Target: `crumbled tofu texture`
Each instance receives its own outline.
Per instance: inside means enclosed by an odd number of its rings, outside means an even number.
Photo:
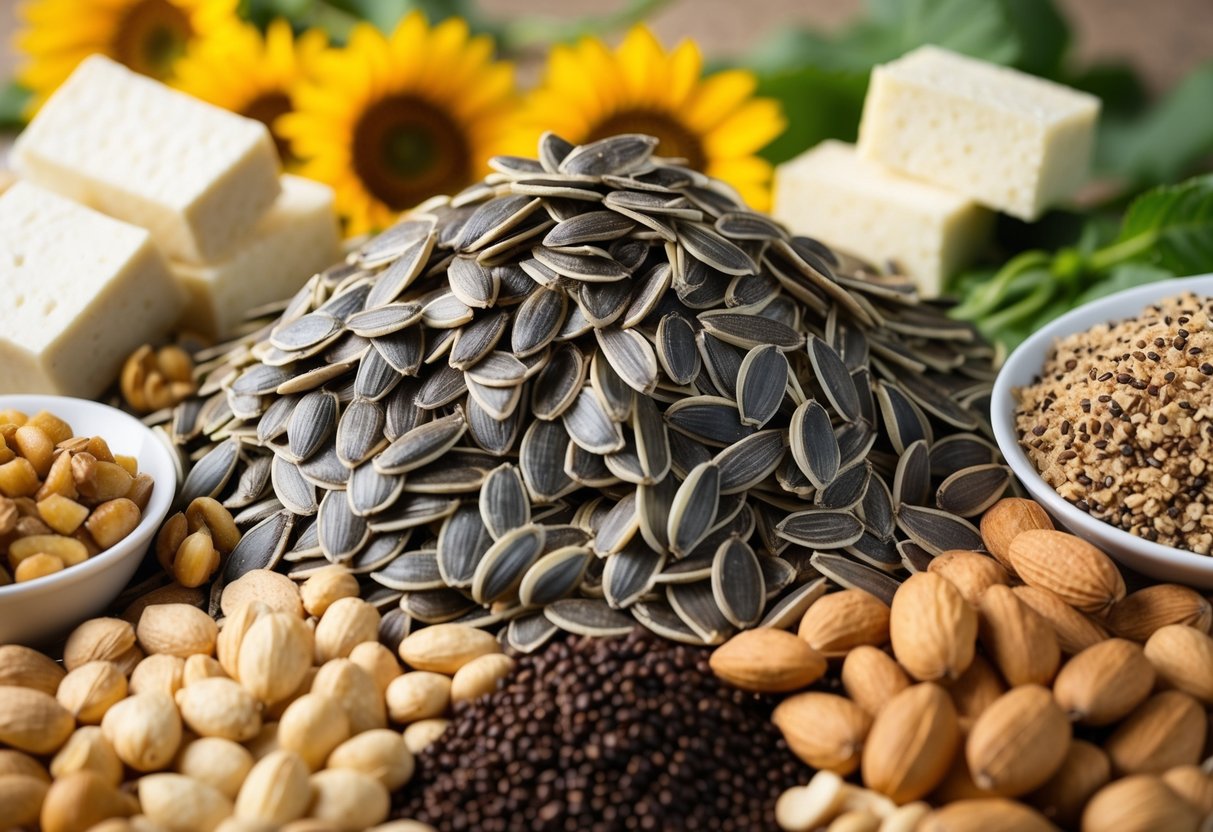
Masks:
[[[58,393],[94,399],[117,377],[124,358],[142,343],[161,337],[178,317],[184,300],[164,261],[145,230],[115,220],[26,182],[18,182],[0,197],[0,393]]]
[[[12,163],[19,175],[118,219],[147,228],[167,256],[187,262],[215,261],[228,256],[279,195],[279,166],[272,138],[263,124],[209,105],[132,71],[98,54],[85,60],[46,103],[13,146]]]
[[[881,266],[891,261],[898,270],[914,279],[924,297],[938,296],[946,277],[968,263],[986,245],[994,215],[963,195],[897,174],[859,156],[852,145],[837,141],[825,141],[776,170],[773,215],[795,233],[816,237],[832,247]]]
[[[243,321],[246,311],[291,296],[316,272],[330,265],[340,258],[339,230],[333,208],[333,192],[326,185],[286,174],[282,179],[282,195],[233,255],[219,263],[208,265],[172,263],[171,270],[190,297],[182,323],[187,328],[212,337],[227,337]]]
[[[1017,391],[1016,424],[1021,443],[1044,479],[1064,498],[1092,516],[1152,541],[1206,555],[1213,551],[1213,353],[1213,299],[1186,294],[1147,308],[1139,317],[1094,328],[1059,341],[1049,357],[1038,382]]]
[[[1036,219],[1046,208],[1072,195],[1088,176],[1100,103],[1094,96],[1008,68],[927,46],[873,70],[859,132],[860,154],[902,172],[963,193],[982,204],[1026,220]]]

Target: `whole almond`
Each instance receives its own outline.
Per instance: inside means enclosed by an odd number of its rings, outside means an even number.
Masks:
[[[86,621],[77,627],[69,636],[63,651],[64,666],[69,671],[89,661],[115,661],[136,645],[136,637],[134,629],[131,624],[120,619],[110,618],[97,618]]]
[[[1111,765],[1106,754],[1095,744],[1083,740],[1073,739],[1061,766],[1044,785],[1027,796],[1025,800],[1041,811],[1044,816],[1068,829],[1077,827],[1085,804],[1093,794],[1105,785],[1111,779]]]
[[[84,726],[75,731],[51,761],[49,769],[56,779],[77,771],[87,770],[95,773],[106,782],[115,787],[119,786],[123,779],[124,771],[123,764],[98,726]]]
[[[1157,584],[1133,592],[1113,606],[1106,620],[1108,627],[1118,636],[1144,643],[1155,631],[1164,626],[1178,624],[1189,626],[1208,634],[1213,617],[1213,606],[1202,595],[1187,587],[1174,584]]]
[[[302,619],[290,613],[272,612],[256,618],[248,628],[238,648],[237,675],[241,685],[264,703],[272,704],[288,697],[297,689],[311,667],[314,649],[312,633]]]
[[[415,768],[413,756],[400,733],[386,729],[378,729],[364,732],[347,740],[336,747],[328,757],[326,767],[355,770],[379,780],[390,792],[399,789],[411,779]]]
[[[1057,832],[1056,827],[1030,807],[1010,800],[986,797],[955,802],[934,811],[917,826],[915,832]]]
[[[147,607],[140,617],[136,630],[140,646],[149,654],[163,653],[184,658],[197,653],[208,654],[214,652],[218,631],[215,621],[201,609],[185,604],[161,604]]]
[[[968,669],[954,682],[946,688],[956,707],[962,732],[967,734],[973,723],[991,704],[999,699],[1007,690],[1006,685],[998,673],[984,656],[978,654]]]
[[[1160,773],[1175,766],[1194,764],[1200,762],[1206,741],[1207,719],[1205,711],[1193,697],[1179,691],[1164,691],[1153,696],[1132,713],[1107,739],[1104,746],[1116,771],[1122,774]]]
[[[19,774],[37,777],[49,783],[51,780],[51,776],[43,765],[29,754],[11,749],[0,749],[0,776],[11,774]]]
[[[204,737],[218,737],[239,742],[251,740],[261,729],[260,703],[236,681],[223,677],[211,677],[199,680],[179,690],[176,695],[176,702],[183,720],[188,727],[197,734]]]
[[[1213,638],[1190,626],[1175,624],[1159,628],[1149,638],[1144,647],[1144,656],[1160,677],[1171,686],[1196,698],[1206,705],[1213,704]]]
[[[127,679],[113,662],[95,661],[83,664],[66,675],[62,681],[56,694],[57,701],[82,724],[99,724],[106,711],[114,704],[126,696],[128,687]]]
[[[979,639],[1006,681],[1013,686],[1027,684],[1048,684],[1056,673],[1060,660],[1060,649],[1052,626],[1030,607],[1018,600],[1010,588],[1003,585],[991,585],[982,596],[979,603]]]
[[[709,661],[712,670],[720,678],[739,689],[763,693],[786,693],[806,687],[819,679],[827,669],[826,659],[803,640],[788,632],[767,627],[742,631],[714,650]]]
[[[268,569],[253,569],[245,573],[238,579],[226,585],[223,590],[220,603],[221,609],[225,616],[231,616],[240,606],[255,601],[263,603],[273,611],[285,613],[302,618],[304,613],[300,592],[297,584],[285,575]]]
[[[42,805],[49,787],[46,781],[30,775],[11,774],[0,776],[0,817],[9,828],[32,827],[38,823]]]
[[[78,771],[53,781],[43,803],[40,818],[41,832],[85,832],[108,818],[129,817],[139,810],[138,802],[130,795],[121,792],[90,771]]]
[[[308,781],[308,769],[303,760],[294,751],[276,750],[261,758],[250,771],[241,788],[235,803],[235,815],[241,819],[277,825],[286,824],[306,814],[311,797]]]
[[[955,755],[949,770],[941,782],[932,792],[930,796],[931,801],[937,805],[943,805],[962,800],[968,800],[993,796],[990,792],[978,787],[974,781],[963,752]]]
[[[1126,588],[1119,570],[1109,557],[1087,541],[1064,532],[1039,529],[1026,531],[1015,537],[1010,546],[1010,557],[1014,570],[1026,584],[1051,590],[1067,603],[1082,611],[1094,614],[1103,614],[1126,595]]]
[[[850,651],[842,663],[841,680],[848,696],[868,713],[873,716],[898,693],[910,686],[911,681],[900,665],[885,652],[873,646],[860,646]]]
[[[156,692],[135,695],[118,702],[106,712],[101,725],[103,734],[125,764],[140,772],[151,772],[166,768],[176,754],[182,738],[182,724],[175,704],[167,694]]]
[[[214,787],[180,774],[162,773],[144,776],[138,780],[138,794],[142,814],[154,823],[158,823],[170,830],[190,830],[194,832],[213,832],[223,820],[232,814],[233,808],[231,801]]]
[[[1110,634],[1103,625],[1091,617],[1073,608],[1052,591],[1046,589],[1024,585],[1013,587],[1012,591],[1020,601],[1033,609],[1051,624],[1063,654],[1074,655],[1092,645],[1109,638]]]
[[[309,693],[298,698],[286,708],[279,723],[278,740],[281,747],[298,753],[312,771],[320,769],[331,751],[350,737],[350,724],[345,712],[337,702],[325,696]]]
[[[465,664],[480,655],[501,652],[500,645],[491,633],[462,624],[449,623],[431,625],[412,633],[400,642],[398,652],[405,663],[413,669],[431,671],[452,675]]]
[[[1201,814],[1178,795],[1158,777],[1149,775],[1135,775],[1116,780],[1103,787],[1090,799],[1082,813],[1081,832],[1190,832],[1196,832],[1201,823]]]
[[[233,741],[216,737],[203,737],[186,744],[179,752],[174,763],[174,768],[177,772],[209,785],[217,790],[230,800],[235,800],[243,783],[255,763],[248,749]]]
[[[328,607],[317,625],[315,633],[315,663],[320,664],[334,658],[347,658],[357,644],[377,639],[380,615],[377,609],[360,598],[339,598]]]
[[[983,515],[980,525],[980,532],[986,549],[1006,568],[1013,571],[1010,555],[1010,546],[1015,537],[1022,532],[1030,530],[1050,530],[1055,527],[1046,511],[1032,500],[1017,498],[1005,498],[1000,500]]]
[[[829,693],[809,692],[794,695],[784,700],[773,710],[772,721],[779,728],[793,753],[809,765],[845,776],[858,768],[864,743],[873,719],[858,705],[843,697]]]
[[[53,696],[65,674],[64,668],[50,658],[35,650],[19,645],[0,645],[0,686],[11,686],[31,688]]]
[[[224,619],[216,644],[216,657],[229,677],[239,680],[239,649],[246,633],[258,618],[271,612],[268,606],[258,601],[253,601],[242,605]]]
[[[928,567],[928,572],[938,574],[954,585],[970,604],[976,605],[987,588],[994,585],[1007,585],[1011,580],[1005,568],[996,560],[982,553],[962,550],[948,550],[932,559]]]
[[[932,683],[921,683],[903,690],[877,713],[864,746],[862,761],[862,779],[868,787],[886,795],[899,804],[913,801],[925,796],[943,780],[960,745],[961,737],[956,713],[951,700],[942,688]]]
[[[891,607],[890,633],[894,656],[911,676],[921,681],[952,680],[960,676],[972,662],[975,651],[978,620],[976,612],[953,585],[938,575],[927,573],[919,573],[910,576],[895,593]]]
[[[862,645],[878,646],[887,642],[889,637],[889,607],[870,593],[856,589],[846,589],[823,596],[813,603],[805,613],[799,625],[798,636],[825,657],[834,658],[845,656],[851,648]]]
[[[1092,646],[1070,659],[1060,671],[1054,685],[1054,695],[1058,703],[1072,720],[1095,726],[1107,725],[1124,718],[1148,698],[1154,686],[1155,672],[1140,646],[1133,642],[1116,638]]]
[[[1071,739],[1071,726],[1065,714],[1054,701],[1048,689],[1038,685],[1024,685],[1010,690],[987,708],[975,721],[966,741],[965,754],[975,782],[980,788],[1008,797],[1021,795],[1041,786],[1060,768],[1066,756]]]
[[[312,685],[312,692],[329,697],[342,707],[349,720],[351,736],[363,731],[387,726],[387,717],[384,700],[371,677],[365,670],[348,659],[334,659],[319,668]]]
[[[128,684],[130,693],[162,692],[172,696],[183,686],[185,660],[180,657],[163,654],[156,654],[142,659],[132,673]]]
[[[1169,769],[1161,775],[1163,781],[1182,798],[1201,812],[1205,817],[1213,813],[1213,777],[1199,766],[1185,765]]]
[[[50,754],[59,749],[73,732],[76,725],[72,715],[51,696],[39,690],[24,687],[4,686],[0,688],[0,742],[15,749],[35,754]]]

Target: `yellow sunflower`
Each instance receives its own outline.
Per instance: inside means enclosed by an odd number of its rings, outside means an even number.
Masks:
[[[407,15],[388,37],[365,23],[354,28],[345,49],[328,51],[319,58],[317,80],[301,85],[293,95],[294,110],[277,121],[281,134],[289,138],[294,155],[304,161],[299,173],[334,186],[338,212],[345,218],[350,236],[388,226],[397,213],[435,194],[458,192],[486,170],[485,160],[499,150],[515,100],[512,65],[493,60],[493,42],[485,36],[470,37],[466,22],[453,17],[431,28],[421,13]]]
[[[19,80],[34,92],[33,105],[38,106],[67,77],[81,60],[93,53],[104,54],[139,72],[164,81],[171,77],[178,59],[193,41],[229,25],[236,17],[237,0],[30,0],[20,7],[18,15],[25,25],[16,40],[17,47],[28,58],[19,73]]]
[[[695,43],[685,40],[667,53],[646,26],[631,28],[621,45],[612,51],[599,40],[588,37],[571,46],[556,46],[551,50],[543,82],[529,95],[522,121],[523,127],[512,145],[514,152],[533,154],[536,139],[545,129],[577,144],[619,133],[647,133],[660,139],[658,154],[686,158],[688,165],[732,184],[754,208],[767,209],[772,166],[755,154],[784,129],[785,121],[777,101],[753,97],[757,81],[751,72],[730,69],[702,78],[702,56]]]
[[[282,159],[288,160],[288,144],[276,129],[275,123],[278,118],[291,110],[291,94],[299,83],[314,77],[318,56],[327,49],[327,35],[319,29],[310,30],[296,39],[288,22],[278,18],[270,24],[264,37],[256,27],[248,24],[237,24],[198,41],[176,66],[175,86],[201,99],[265,123],[272,131]]]

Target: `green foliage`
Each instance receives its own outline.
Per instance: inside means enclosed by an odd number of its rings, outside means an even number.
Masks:
[[[763,150],[763,155],[774,163],[790,159],[824,139],[833,138],[855,141],[867,80],[866,75],[852,72],[823,70],[809,65],[799,69],[759,76],[758,94],[781,100],[788,125],[784,132]]]
[[[1213,270],[1213,175],[1205,175],[1176,186],[1157,188],[1142,195],[1130,207],[1126,214],[1118,240],[1112,248],[1131,252],[1134,260],[1154,264],[1179,276]]]
[[[24,123],[23,113],[30,97],[29,91],[13,80],[6,87],[0,88],[0,130],[16,129],[21,127]]]

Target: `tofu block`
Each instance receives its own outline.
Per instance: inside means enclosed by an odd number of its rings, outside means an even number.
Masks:
[[[215,261],[227,256],[279,195],[279,164],[271,136],[263,124],[207,104],[134,72],[100,55],[88,57],[51,97],[14,144],[11,163],[21,176],[126,222],[146,228],[169,258],[190,262]]]
[[[250,235],[228,258],[213,264],[170,263],[170,268],[189,298],[183,318],[183,325],[205,335],[221,337],[232,334],[248,309],[291,296],[315,273],[340,259],[340,238],[333,206],[333,191],[323,184],[291,175],[281,177],[282,194],[267,213],[254,227]]]
[[[890,260],[915,281],[924,297],[938,296],[945,277],[965,264],[983,248],[993,226],[993,214],[960,194],[897,174],[858,155],[854,146],[831,139],[776,168],[773,215],[795,232],[816,238],[830,246],[879,266]]]
[[[959,192],[984,205],[1029,221],[1036,218],[1048,207],[1068,197],[1088,178],[1100,103],[1097,97],[1026,74],[926,45],[893,62],[874,68],[864,107],[858,140],[860,154],[901,172]]]
[[[94,399],[117,379],[123,361],[137,347],[166,333],[179,315],[185,298],[146,230],[111,218],[30,183],[18,182],[0,196],[0,393],[55,393]]]

